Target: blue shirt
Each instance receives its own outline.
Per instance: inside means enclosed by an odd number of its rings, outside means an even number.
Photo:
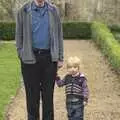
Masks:
[[[38,7],[33,1],[32,6],[32,38],[33,36],[32,40],[32,44],[33,48],[45,49],[49,49],[50,40],[49,29],[49,21],[48,10],[47,6],[48,7],[46,3],[45,3],[43,7]]]

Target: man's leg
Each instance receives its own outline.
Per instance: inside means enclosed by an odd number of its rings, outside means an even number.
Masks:
[[[26,95],[27,113],[28,111],[28,120],[39,120],[39,108],[40,92],[40,77],[39,79],[38,74],[37,65],[35,64],[27,64],[21,63],[21,66],[23,78],[25,87]]]
[[[43,120],[54,120],[54,112],[53,97],[54,89],[55,79],[57,68],[57,64],[55,61],[54,63],[49,61],[48,60],[48,64],[46,64],[44,74],[44,78],[42,82],[42,105],[43,113],[42,111],[43,115],[41,116],[43,116]]]

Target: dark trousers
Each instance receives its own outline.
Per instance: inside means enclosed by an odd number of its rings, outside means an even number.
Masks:
[[[54,108],[53,101],[53,97],[54,87],[55,79],[57,68],[57,62],[52,62],[51,59],[50,54],[36,54],[36,58],[37,62],[34,64],[23,64],[25,63],[21,62],[21,68],[24,82],[26,94],[27,111],[28,113],[28,120],[38,120],[40,119],[39,115],[40,93],[41,90],[42,102],[42,120],[54,120],[54,111],[53,106]]]
[[[84,120],[84,109],[83,100],[79,100],[78,102],[74,102],[70,101],[72,102],[68,101],[70,102],[66,101],[66,105],[68,116],[68,120]]]

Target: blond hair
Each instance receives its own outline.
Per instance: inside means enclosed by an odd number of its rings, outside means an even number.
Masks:
[[[69,57],[67,61],[67,68],[72,67],[79,67],[80,65],[80,59],[76,56],[72,57]]]

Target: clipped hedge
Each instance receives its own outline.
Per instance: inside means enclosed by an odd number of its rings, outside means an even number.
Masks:
[[[63,22],[63,31],[64,35],[63,35],[65,39],[90,39],[91,37],[91,23],[81,22]],[[14,40],[15,38],[15,24],[14,22],[8,23],[10,22],[0,22],[0,39],[3,40]]]
[[[118,71],[120,74],[120,43],[119,45],[118,41],[116,41],[113,35],[109,29],[106,25],[98,22],[93,22],[92,27],[91,25],[92,33],[92,37],[93,39],[101,49],[105,56],[107,56],[109,61],[112,65],[114,69]]]
[[[120,43],[120,32],[112,32],[112,33],[117,41]]]
[[[67,39],[90,39],[91,37],[91,23],[83,22],[64,22],[63,24],[63,28],[64,38]]]
[[[112,25],[108,25],[108,26],[110,29],[116,40],[118,40],[119,44],[120,42],[120,24],[114,24]]]
[[[15,23],[13,22],[0,22],[0,40],[14,40],[15,38]]]
[[[108,25],[108,26],[113,33],[113,31],[116,32],[120,32],[120,24],[111,24],[113,25]]]

